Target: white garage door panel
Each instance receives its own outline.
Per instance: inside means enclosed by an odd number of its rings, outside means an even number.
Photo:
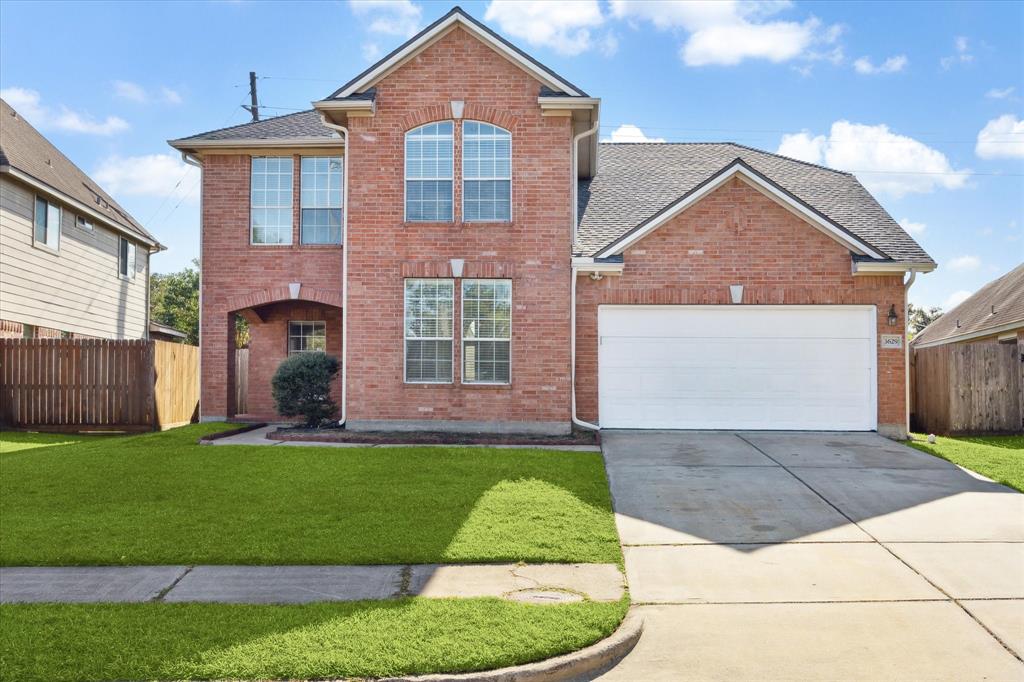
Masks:
[[[600,422],[605,428],[804,429],[867,430],[875,429],[875,310],[867,306],[604,306],[599,309]]]

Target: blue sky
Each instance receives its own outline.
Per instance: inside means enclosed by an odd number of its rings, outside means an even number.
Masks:
[[[903,222],[940,264],[939,271],[917,279],[911,301],[947,307],[1024,259],[1024,3],[606,2],[498,2],[462,2],[463,7],[590,94],[602,98],[603,139],[730,140],[856,172],[896,219]],[[155,271],[178,270],[198,253],[198,191],[196,174],[183,165],[164,140],[246,121],[247,73],[255,69],[265,116],[305,109],[451,7],[447,2],[222,2],[54,3],[0,2],[0,86],[4,97],[170,247],[154,259]]]

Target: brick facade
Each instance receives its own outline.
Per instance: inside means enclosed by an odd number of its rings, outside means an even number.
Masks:
[[[904,289],[900,276],[852,276],[850,251],[740,180],[735,178],[628,249],[624,254],[625,266],[622,276],[608,276],[597,282],[581,276],[577,283],[577,411],[581,419],[598,420],[597,348],[597,307],[601,304],[730,304],[728,285],[744,284],[744,304],[865,304],[877,306],[877,334],[896,334],[904,331]],[[905,422],[904,352],[878,348],[878,429],[898,436]],[[896,326],[890,327],[886,319],[893,304],[900,318]]]

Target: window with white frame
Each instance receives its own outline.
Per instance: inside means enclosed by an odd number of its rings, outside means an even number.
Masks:
[[[251,244],[292,244],[292,203],[293,161],[291,157],[253,157],[251,172]]]
[[[288,321],[288,354],[315,352],[326,352],[326,321]]]
[[[89,231],[93,231],[93,225],[91,221],[87,218],[79,214],[76,218],[76,226],[81,229]]]
[[[430,221],[447,222],[453,220],[453,124],[450,120],[422,126],[406,133],[405,146],[406,221]]]
[[[300,188],[301,244],[340,244],[342,239],[342,179],[343,167],[341,157],[301,157],[301,165]]]
[[[475,121],[463,121],[462,159],[463,171],[463,220],[468,222],[479,221],[509,222],[511,218],[511,135],[508,131],[489,124]]]
[[[512,293],[510,280],[467,280],[462,281],[462,351],[463,361],[462,382],[467,383],[487,383],[510,384],[510,358]]]
[[[129,279],[134,279],[136,272],[136,244],[132,242],[124,237],[119,237],[119,274],[122,278]]]
[[[453,376],[454,281],[450,279],[406,279],[405,284],[404,340],[405,346],[405,382],[410,383],[452,383]]]
[[[34,242],[55,250],[59,250],[61,223],[61,207],[37,196],[35,200],[34,231]]]

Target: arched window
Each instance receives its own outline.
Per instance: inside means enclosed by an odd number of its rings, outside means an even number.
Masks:
[[[453,221],[453,124],[450,120],[425,125],[406,133],[405,141],[406,221]]]
[[[462,219],[467,222],[480,221],[511,222],[511,132],[490,124],[476,121],[463,121],[463,206]]]

